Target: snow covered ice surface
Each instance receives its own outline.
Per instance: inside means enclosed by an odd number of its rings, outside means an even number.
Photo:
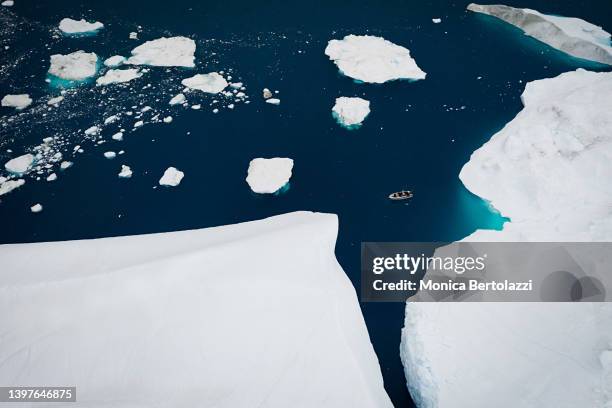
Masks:
[[[207,74],[197,74],[189,78],[183,79],[181,82],[181,84],[189,88],[212,94],[216,94],[224,90],[228,86],[228,82],[223,78],[223,76],[216,72],[212,72]]]
[[[18,180],[6,180],[2,182],[0,182],[0,196],[4,195],[25,184],[25,180],[21,179],[16,179]]]
[[[107,71],[103,76],[99,77],[96,81],[97,85],[107,85],[117,83],[122,83],[131,81],[131,80],[139,78],[143,75],[138,69],[131,68],[129,69],[112,69]]]
[[[163,66],[168,67],[173,66],[194,67],[196,44],[192,39],[178,36],[168,38],[164,37],[146,42],[135,48],[131,52],[132,56],[127,60],[127,64],[140,65]]]
[[[281,102],[280,99],[276,98],[270,98],[265,100],[266,103],[274,105],[280,105]]]
[[[81,50],[66,55],[56,54],[51,56],[50,63],[49,74],[65,80],[73,80],[78,81],[86,79],[95,75],[97,71],[98,58],[95,53],[88,53]]]
[[[476,408],[500,406],[517,408],[546,407],[568,408],[579,407],[612,407],[612,365],[607,357],[612,353],[612,303],[420,303],[408,302],[402,338],[401,353],[411,394],[420,408],[468,406]],[[580,69],[556,77],[528,83],[522,97],[524,108],[516,117],[473,154],[460,173],[460,178],[469,190],[487,200],[504,215],[510,217],[502,231],[478,230],[465,241],[536,241],[547,242],[612,241],[612,166],[612,73],[595,73]]]
[[[159,184],[163,186],[169,186],[174,187],[179,185],[184,176],[183,172],[178,170],[174,167],[170,167],[165,170],[163,175],[159,181]]]
[[[365,35],[366,36],[348,35],[341,40],[330,40],[325,50],[325,54],[336,64],[342,74],[362,82],[371,83],[382,83],[393,80],[402,79],[409,79],[414,80],[426,78],[426,73],[419,68],[407,49],[384,39],[380,37]]]
[[[292,171],[294,163],[292,159],[275,157],[270,159],[262,158],[257,158],[250,161],[246,180],[253,192],[263,194],[270,194],[275,193],[285,186],[289,181],[292,175]]]
[[[1,2],[3,3],[0,3],[2,6],[9,7],[14,6],[14,1],[12,0],[5,0],[3,1]]]
[[[32,166],[34,162],[35,158],[32,154],[24,154],[24,155],[14,158],[10,160],[5,163],[5,169],[9,172],[15,174],[22,174],[27,172]]]
[[[79,20],[75,20],[70,18],[65,18],[60,21],[59,28],[63,33],[68,34],[73,34],[94,33],[103,28],[105,25],[97,21],[92,23],[88,22],[84,19]]]
[[[185,95],[181,93],[179,93],[170,99],[169,104],[172,105],[176,105],[185,103],[186,99]]]
[[[332,114],[341,125],[350,128],[360,126],[370,112],[370,101],[357,97],[340,97],[336,99],[335,104],[332,109]]]
[[[16,94],[14,95],[6,95],[2,98],[1,102],[1,106],[6,107],[13,107],[19,110],[23,109],[29,106],[32,102],[32,100],[28,94]]]
[[[31,212],[34,213],[38,213],[42,211],[43,210],[43,206],[40,204],[38,203],[30,207]]]
[[[116,55],[106,59],[103,64],[108,67],[116,67],[126,62],[126,58],[120,55]]]
[[[130,167],[126,165],[122,165],[121,167],[121,171],[119,172],[118,177],[123,178],[131,178],[132,174],[132,171]]]
[[[610,44],[611,35],[600,27],[578,18],[556,16],[543,14],[535,10],[518,8],[502,5],[481,5],[472,3],[467,6],[468,10],[493,16],[498,18],[521,29],[528,35],[552,47],[575,57],[612,65],[612,48]]]

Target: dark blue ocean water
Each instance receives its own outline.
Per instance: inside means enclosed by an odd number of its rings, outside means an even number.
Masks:
[[[246,221],[297,210],[337,213],[341,222],[336,256],[355,285],[359,289],[359,244],[363,241],[449,241],[459,239],[479,228],[501,228],[502,218],[464,188],[457,175],[472,153],[521,110],[520,95],[526,82],[582,67],[598,70],[605,68],[570,58],[523,35],[520,31],[485,16],[465,12],[467,2],[439,1],[388,1],[254,2],[242,0],[230,2],[192,1],[84,1],[68,0],[33,2],[16,0],[14,8],[0,10],[3,26],[0,30],[0,94],[26,92],[36,98],[59,92],[45,83],[49,55],[84,49],[105,57],[128,53],[137,43],[127,37],[141,25],[140,40],[149,40],[164,35],[186,35],[197,41],[197,69],[152,69],[139,83],[161,84],[158,90],[140,93],[122,89],[103,95],[91,85],[83,85],[78,98],[45,117],[43,110],[21,114],[14,122],[6,122],[15,111],[1,108],[0,158],[3,162],[37,144],[44,137],[59,134],[78,145],[77,134],[112,113],[142,102],[169,111],[168,97],[181,91],[180,79],[198,73],[231,69],[235,80],[244,81],[253,103],[212,114],[208,97],[200,97],[204,110],[176,109],[172,125],[154,124],[127,135],[122,143],[111,141],[100,147],[84,141],[85,152],[74,159],[75,165],[53,182],[28,180],[25,186],[3,197],[0,206],[0,243],[79,239],[199,228]],[[378,35],[410,49],[419,66],[428,73],[426,81],[393,82],[382,85],[358,84],[340,74],[323,52],[328,40],[352,33]],[[396,406],[411,407],[398,351],[404,310],[403,304],[361,304],[370,334],[381,364],[387,390]],[[254,157],[290,156],[296,162],[289,192],[279,196],[265,197],[252,194],[244,180],[248,163]],[[550,13],[577,16],[612,30],[612,7],[609,1],[560,1],[532,0],[527,3],[508,2]],[[337,96],[361,96],[371,101],[372,112],[359,130],[349,131],[336,125],[330,111]],[[107,27],[94,38],[52,38],[52,29],[62,17],[100,19]],[[175,189],[153,188],[167,166],[174,166],[185,172],[184,181]],[[388,193],[408,187],[416,196],[408,204],[388,202]],[[282,104],[277,107],[264,104],[260,97],[263,86],[278,90]],[[130,164],[135,174],[129,181],[117,178],[120,164]],[[127,152],[111,162],[101,155],[108,149]],[[28,208],[39,201],[45,208],[41,214],[32,214]],[[107,140],[116,129],[107,129],[103,134]],[[433,17],[442,17],[442,24],[432,24]]]

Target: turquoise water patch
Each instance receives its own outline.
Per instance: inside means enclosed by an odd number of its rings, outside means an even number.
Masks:
[[[360,123],[352,125],[347,125],[343,122],[338,114],[334,111],[332,111],[332,116],[338,124],[339,125],[344,128],[348,130],[356,130],[362,127],[362,123]],[[363,119],[365,120],[369,114]]]
[[[273,196],[279,196],[287,193],[291,187],[290,182],[288,182],[273,194],[275,195]]]
[[[509,218],[505,217],[496,209],[492,206],[490,202],[472,193],[465,188],[460,188],[457,193],[457,199],[460,211],[468,222],[479,226],[479,229],[502,230],[504,223],[509,222]]]

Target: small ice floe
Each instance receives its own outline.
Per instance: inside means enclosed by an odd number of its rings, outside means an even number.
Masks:
[[[135,122],[133,126],[134,128],[138,128],[143,126],[144,125],[144,121],[140,120],[140,121]]]
[[[113,151],[106,151],[108,152],[104,152],[104,157],[108,159],[114,159],[116,157],[116,153]]]
[[[65,18],[60,21],[59,25],[59,29],[65,34],[71,35],[76,34],[94,33],[98,31],[104,27],[102,23],[97,21],[93,23],[89,23],[84,19],[79,20],[75,20],[70,18]]]
[[[171,123],[173,121],[173,117],[171,116],[167,116],[163,118],[163,122],[166,123]]]
[[[0,196],[1,196],[8,193],[17,188],[25,184],[25,180],[21,179],[16,179],[18,180],[6,180],[0,183]]]
[[[432,22],[435,24],[438,24],[442,22],[441,18],[432,18]]]
[[[165,170],[163,175],[159,181],[159,184],[163,186],[175,186],[179,185],[184,176],[184,173],[178,170],[174,167],[170,167]]]
[[[77,81],[84,80],[95,75],[97,71],[98,58],[95,53],[87,53],[81,50],[66,55],[58,54],[52,55],[50,58],[50,63],[49,74],[62,79]]]
[[[85,130],[84,133],[86,135],[90,136],[97,135],[99,134],[101,129],[97,126],[91,126],[91,127]]]
[[[31,212],[34,213],[38,213],[42,211],[43,210],[43,206],[40,204],[38,203],[30,207]]]
[[[116,67],[121,65],[126,62],[126,58],[120,55],[116,55],[108,58],[104,61],[104,65],[108,67]]]
[[[5,168],[8,172],[20,175],[25,173],[30,170],[33,164],[35,159],[34,155],[30,154],[24,154],[24,155],[14,158],[5,163]]]
[[[169,103],[171,106],[185,103],[186,99],[185,95],[181,93],[180,93],[170,99]]]
[[[215,108],[211,111],[215,114],[219,112],[219,109],[217,108]]]
[[[196,48],[196,43],[190,38],[180,37],[161,38],[146,42],[135,48],[131,52],[132,56],[128,59],[126,63],[135,65],[170,66],[195,67],[194,59],[194,55]]]
[[[243,87],[243,83],[241,82],[237,82],[233,83],[230,83],[229,86],[234,89],[241,89]]]
[[[262,92],[262,95],[264,99],[267,99],[272,98],[273,94],[272,93],[268,88],[264,88]]]
[[[121,132],[117,132],[111,136],[112,139],[116,141],[122,141],[123,139],[123,133]]]
[[[366,36],[348,35],[341,40],[330,40],[325,50],[325,54],[338,66],[340,73],[356,80],[368,83],[382,83],[393,80],[404,79],[416,80],[426,78],[426,73],[419,68],[407,49],[384,39],[380,37],[365,35]]]
[[[234,109],[235,105],[234,104],[230,104],[226,106],[228,107],[226,108],[230,109]]]
[[[65,170],[69,168],[73,165],[73,163],[69,161],[63,161],[62,163],[61,161],[60,168],[61,170]]]
[[[96,79],[96,84],[101,86],[110,84],[119,83],[123,83],[128,82],[134,79],[140,78],[142,75],[138,69],[111,69],[105,73],[105,75],[100,77]]]
[[[136,40],[138,40],[138,33],[136,32],[130,32],[129,35],[129,39]]]
[[[12,107],[18,109],[16,110],[21,110],[29,106],[32,102],[32,100],[28,94],[17,94],[13,95],[6,95],[2,98],[1,102],[1,106],[6,107]]]
[[[10,7],[14,5],[14,1],[12,0],[6,0],[2,2],[1,5],[6,7]]]
[[[54,97],[50,99],[47,101],[47,105],[56,106],[58,106],[60,102],[61,102],[64,100],[64,96],[60,95],[61,96]]]
[[[45,179],[50,182],[53,181],[57,180],[57,175],[56,173],[52,173]]]
[[[332,114],[339,124],[348,128],[354,128],[359,127],[370,112],[370,101],[357,97],[340,97],[336,99],[335,104],[332,109]]]
[[[248,173],[246,180],[253,192],[263,194],[272,194],[282,189],[289,181],[292,175],[292,171],[294,163],[292,159],[275,157],[270,159],[262,158],[253,159],[249,164]]]
[[[274,105],[279,105],[280,103],[280,99],[274,98],[270,98],[265,100],[266,103]]]
[[[119,116],[117,115],[111,115],[104,120],[104,124],[107,125],[116,122],[119,118]]]
[[[181,80],[181,84],[189,88],[212,94],[216,94],[224,90],[228,86],[228,82],[223,78],[223,76],[216,72],[212,72],[207,74],[197,74],[192,77]]]
[[[118,177],[123,178],[131,178],[132,174],[132,171],[130,167],[126,165],[122,165],[121,167],[121,171],[119,172]]]

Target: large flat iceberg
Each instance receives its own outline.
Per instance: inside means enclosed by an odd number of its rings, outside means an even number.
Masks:
[[[126,63],[136,65],[140,65],[163,66],[168,67],[173,66],[194,67],[196,44],[194,40],[184,37],[164,37],[146,42],[133,49],[131,52],[132,56],[128,59]]]
[[[370,101],[357,97],[340,97],[336,99],[335,104],[332,109],[332,114],[341,125],[350,128],[356,127],[360,126],[370,112]]]
[[[58,54],[52,55],[50,58],[50,63],[49,74],[53,75],[61,79],[77,81],[83,80],[93,76],[96,74],[98,66],[98,56],[94,53],[88,53],[81,50],[66,55]]]
[[[207,74],[197,74],[189,78],[183,79],[181,82],[181,84],[191,89],[199,90],[207,93],[216,94],[222,91],[228,86],[228,82],[223,78],[223,76],[216,72],[212,72]]]
[[[575,57],[612,65],[612,49],[610,42],[612,36],[600,27],[578,18],[556,16],[543,14],[535,10],[523,8],[518,8],[502,5],[481,5],[472,3],[467,6],[468,10],[493,16],[498,18],[521,29],[528,35],[550,46]]]
[[[73,34],[94,33],[103,28],[105,25],[97,21],[92,23],[88,22],[84,19],[79,20],[75,20],[70,18],[65,18],[60,21],[59,26],[59,30],[66,34],[72,35]]]
[[[333,255],[338,227],[336,215],[298,212],[254,222],[200,230],[91,240],[0,246],[3,272],[0,278],[0,383],[6,386],[37,384],[78,387],[78,406],[149,407],[155,406],[237,408],[247,407],[358,408],[393,407],[384,389],[377,358],[372,347],[353,286]]]
[[[419,407],[511,407],[515,408],[554,407],[612,407],[612,303],[418,303],[408,302],[401,351],[409,388]],[[461,172],[460,178],[468,189],[491,202],[493,206],[511,219],[501,231],[477,231],[465,241],[538,241],[559,242],[612,240],[612,108],[612,73],[597,73],[579,70],[548,79],[528,83],[522,97],[524,108],[516,117],[473,154]]]
[[[29,94],[16,94],[14,95],[5,95],[0,102],[1,106],[6,107],[13,107],[17,109],[17,110],[21,110],[29,106],[33,102]]]
[[[257,158],[250,161],[246,180],[253,192],[263,194],[270,194],[275,193],[282,189],[289,181],[292,175],[292,171],[294,163],[292,159],[275,157],[270,159],[264,158]]]
[[[426,73],[419,68],[407,49],[380,37],[365,35],[366,36],[348,35],[341,40],[330,40],[325,50],[325,54],[337,65],[341,73],[356,80],[369,83],[382,83],[393,80],[402,79],[425,79]]]

